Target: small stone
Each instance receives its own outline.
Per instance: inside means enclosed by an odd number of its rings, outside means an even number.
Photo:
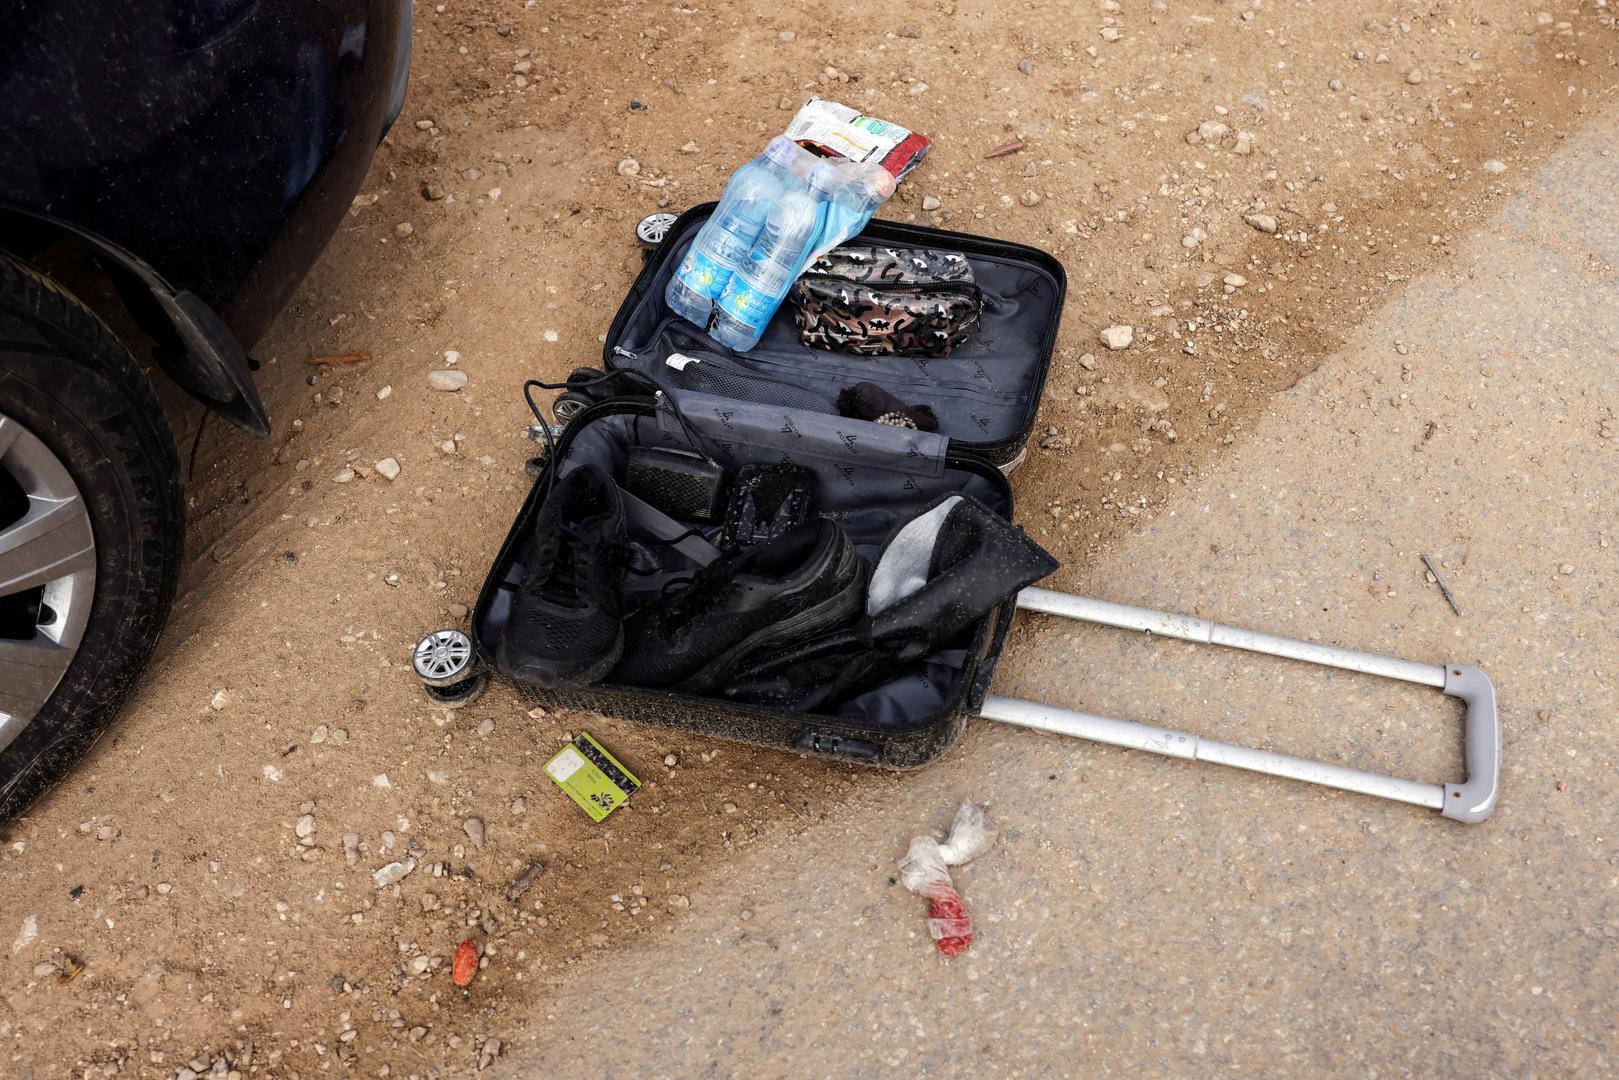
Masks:
[[[1233,151],[1236,155],[1247,156],[1252,155],[1256,142],[1256,137],[1250,132],[1238,132],[1236,136]]]
[[[543,871],[543,863],[536,861],[529,864],[507,887],[505,895],[509,901],[516,901],[526,891]]]
[[[1507,169],[1506,164],[1496,159],[1489,159],[1483,162],[1482,167],[1485,172],[1493,174],[1499,174],[1504,173]]]
[[[1248,283],[1247,279],[1242,275],[1235,273],[1229,273],[1224,276],[1223,281],[1225,285],[1234,288],[1240,288],[1244,286]]]
[[[32,970],[33,976],[37,978],[43,978],[58,974],[58,969],[55,963],[48,961],[44,961],[35,965]]]
[[[335,473],[333,477],[333,481],[340,484],[345,484],[353,480],[356,476],[356,472],[352,467],[344,466]]]
[[[477,1067],[478,1071],[482,1071],[490,1067],[501,1053],[502,1043],[499,1038],[489,1038],[484,1041],[480,1049]]]
[[[375,464],[376,471],[389,481],[396,480],[402,470],[396,459],[390,456],[379,460]]]
[[[672,753],[666,755],[664,758],[664,763],[666,767],[674,768],[678,763],[678,756]]]
[[[1341,79],[1333,78],[1328,82],[1329,90],[1336,92],[1343,92],[1345,85]]]
[[[447,189],[442,185],[435,182],[424,182],[420,188],[421,196],[430,201],[440,201],[447,197]]]
[[[1100,340],[1109,350],[1122,350],[1128,348],[1133,343],[1134,335],[1133,327],[1126,325],[1113,325],[1104,329],[1100,335]]]
[[[1096,370],[1097,362],[1095,355],[1088,352],[1081,355],[1078,362],[1083,369],[1090,371]]]
[[[417,867],[417,860],[413,857],[408,857],[402,860],[392,862],[376,870],[372,875],[376,888],[381,889],[393,884],[413,872]]]
[[[427,971],[431,959],[424,953],[413,958],[410,963],[409,968],[412,974],[421,975]]]
[[[470,817],[463,822],[463,829],[471,840],[475,848],[482,850],[485,843],[485,826],[483,821],[476,817]]]
[[[494,719],[486,717],[481,721],[476,730],[477,734],[481,736],[487,736],[493,733],[495,729]]]
[[[1206,121],[1199,124],[1197,132],[1200,142],[1217,144],[1223,141],[1230,133],[1228,125],[1218,121]]]
[[[315,832],[316,826],[315,820],[312,814],[304,814],[297,821],[294,829],[296,836],[302,839],[309,838]]]
[[[1424,82],[1424,75],[1420,68],[1413,68],[1406,74],[1406,83],[1414,85]]]
[[[1026,59],[1020,61],[1017,67],[1019,72],[1025,76],[1032,76],[1034,69],[1033,61]]]
[[[639,174],[641,167],[637,160],[631,158],[621,159],[617,166],[617,173],[621,176],[632,177]]]
[[[173,890],[172,882],[161,882],[156,885],[156,891],[161,895],[169,895]]]
[[[430,387],[436,390],[447,392],[457,392],[463,389],[468,385],[469,377],[465,371],[449,369],[436,369],[427,372],[427,380]]]
[[[419,130],[431,130],[434,126],[434,121],[431,119],[423,119],[415,122],[415,127]]]
[[[222,689],[213,694],[209,704],[212,711],[222,711],[230,701],[226,691]]]
[[[386,400],[392,393],[392,389],[391,385],[385,385],[376,391],[376,398],[379,400]]]
[[[796,40],[796,33],[790,30],[785,30],[778,33],[778,40],[784,43],[791,43]]]
[[[731,801],[727,801],[722,804],[722,811],[727,814],[733,814],[738,811],[738,807],[736,803]]]
[[[1559,573],[1565,576],[1575,574],[1575,568],[1573,564],[1569,563],[1564,563],[1559,566]]]
[[[1277,232],[1278,224],[1275,217],[1265,214],[1256,213],[1245,215],[1244,221],[1252,227],[1267,234],[1273,234]]]
[[[690,901],[688,897],[682,894],[673,894],[666,899],[666,906],[675,910],[686,910],[690,908]]]
[[[411,236],[414,231],[413,225],[408,222],[401,222],[395,225],[394,230],[396,237],[403,238]]]
[[[531,60],[524,59],[515,63],[511,69],[514,74],[529,75],[533,70],[533,64]]]
[[[700,148],[695,141],[689,141],[680,147],[680,152],[690,154],[698,153]]]
[[[262,768],[261,772],[265,779],[271,782],[280,782],[283,777],[282,770],[273,764],[265,764]]]
[[[96,837],[98,841],[109,842],[117,839],[120,834],[119,830],[111,826],[103,825],[96,830]]]
[[[934,211],[939,209],[942,204],[941,200],[934,196],[928,195],[923,198],[921,206],[924,211]]]
[[[353,832],[344,833],[342,840],[344,855],[346,864],[352,866],[357,863],[359,856],[360,834]]]

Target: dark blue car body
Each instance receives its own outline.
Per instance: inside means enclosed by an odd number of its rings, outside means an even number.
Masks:
[[[182,386],[249,430],[263,435],[268,429],[246,354],[283,306],[341,220],[371,163],[373,152],[403,103],[410,47],[409,0],[0,0],[0,250],[25,260],[52,245],[74,244],[93,253],[140,327],[158,341],[157,360]]]

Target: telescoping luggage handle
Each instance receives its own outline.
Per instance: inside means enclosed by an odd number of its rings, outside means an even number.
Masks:
[[[1353,651],[1226,626],[1195,617],[1156,611],[1029,587],[1016,598],[1019,609],[1199,643],[1210,643],[1429,686],[1466,703],[1464,759],[1468,776],[1463,784],[1428,784],[1200,738],[1195,735],[994,695],[986,696],[980,715],[992,720],[1190,760],[1207,761],[1435,809],[1448,818],[1466,823],[1484,822],[1496,805],[1499,783],[1501,744],[1493,684],[1481,670],[1463,665],[1437,666]]]

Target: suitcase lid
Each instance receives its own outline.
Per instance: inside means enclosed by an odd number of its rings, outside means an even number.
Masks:
[[[986,298],[981,324],[970,339],[947,357],[857,356],[812,348],[802,344],[788,306],[784,304],[753,351],[738,355],[670,311],[662,298],[668,282],[716,203],[706,203],[681,214],[651,254],[616,315],[605,338],[603,356],[607,371],[631,371],[670,393],[693,392],[836,415],[838,391],[861,382],[875,383],[908,404],[931,406],[954,453],[974,453],[999,466],[1012,461],[1023,451],[1035,422],[1056,339],[1066,290],[1066,274],[1052,255],[1023,244],[874,219],[851,243],[934,248],[966,254]]]

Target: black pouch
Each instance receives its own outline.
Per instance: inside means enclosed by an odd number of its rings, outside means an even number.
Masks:
[[[947,356],[971,336],[981,320],[985,297],[964,254],[937,249],[870,245],[840,247],[817,259],[795,283],[788,296],[803,344],[816,348],[866,356],[892,355],[934,357]]]

